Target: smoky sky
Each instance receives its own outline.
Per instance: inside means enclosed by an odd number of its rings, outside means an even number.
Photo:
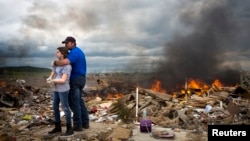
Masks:
[[[30,61],[34,57],[42,59],[39,63],[33,63],[29,65],[36,65],[41,64],[46,67],[53,58],[56,47],[61,46],[61,41],[68,35],[76,37],[77,41],[77,45],[85,51],[89,66],[87,69],[94,70],[125,71],[134,71],[139,69],[146,70],[151,61],[149,58],[158,58],[162,54],[162,50],[163,41],[169,33],[168,23],[169,25],[169,14],[165,14],[162,9],[166,9],[175,3],[175,2],[160,0],[156,3],[152,0],[148,1],[138,0],[139,1],[127,0],[118,1],[114,0],[104,1],[93,1],[89,0],[85,1],[78,0],[70,2],[62,2],[58,0],[46,0],[44,1],[27,1],[25,11],[18,19],[11,19],[12,24],[7,23],[8,19],[2,24],[14,26],[16,30],[5,36],[8,40],[0,40],[5,49],[2,50],[6,57],[1,59],[2,65],[7,65],[11,62],[18,63],[11,61],[20,56],[25,58],[30,57]],[[128,64],[135,61],[139,61],[140,66],[137,65],[133,67],[133,70],[127,68]],[[10,45],[15,42],[17,38],[20,42],[14,46],[17,50],[10,49]],[[13,17],[17,17],[18,12],[13,13]],[[21,61],[17,64],[19,65],[24,65]],[[159,25],[165,27],[159,29]],[[39,50],[41,46],[48,49],[43,48]],[[163,29],[168,32],[162,32]],[[151,39],[151,36],[156,37]],[[11,31],[6,29],[7,32]],[[23,54],[19,51],[22,50]]]
[[[155,72],[157,78],[165,79],[164,86],[175,85],[181,85],[186,78],[194,78],[206,80],[212,80],[218,76],[226,76],[222,78],[228,82],[232,82],[238,78],[227,77],[224,72],[231,73],[236,73],[243,68],[245,69],[250,68],[249,60],[250,52],[248,48],[249,44],[249,4],[248,0],[180,0],[176,1],[170,0],[136,0],[121,0],[95,1],[89,0],[83,1],[79,0],[69,1],[50,0],[38,1],[20,1],[20,5],[13,5],[14,0],[2,2],[0,10],[3,13],[8,13],[8,16],[2,16],[0,31],[4,36],[0,39],[0,49],[2,56],[0,59],[1,66],[12,65],[26,65],[44,67],[50,68],[50,63],[55,57],[55,51],[58,46],[62,46],[61,41],[68,35],[76,37],[77,45],[84,50],[87,60],[88,72],[99,72],[103,70],[125,72]]]
[[[200,11],[191,6],[183,11],[178,17],[183,25],[191,30],[176,33],[170,41],[165,44],[165,58],[160,62],[158,62],[158,66],[155,74],[156,74],[154,79],[160,79],[163,83],[163,87],[168,90],[172,88],[183,87],[186,79],[196,79],[204,81],[206,83],[211,84],[214,80],[218,79],[225,85],[234,85],[239,82],[241,69],[240,65],[236,63],[233,63],[229,65],[224,63],[228,60],[227,54],[234,52],[248,52],[249,50],[249,29],[246,25],[249,25],[249,9],[250,1],[244,1],[224,0],[220,1],[204,1],[200,6]]]
[[[17,40],[12,40],[7,43],[8,42],[0,42],[0,47],[1,45],[0,51],[1,53],[0,62],[2,65],[7,63],[8,59],[5,58],[10,57],[16,57],[17,59],[20,58],[26,57],[29,51],[29,43],[23,43],[22,41],[15,39]]]

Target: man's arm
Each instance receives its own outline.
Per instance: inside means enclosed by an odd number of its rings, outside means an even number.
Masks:
[[[55,60],[54,63],[55,66],[62,66],[70,64],[70,62],[68,58],[66,58],[62,60]]]

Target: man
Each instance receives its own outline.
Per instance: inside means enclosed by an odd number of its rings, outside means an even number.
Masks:
[[[76,41],[74,37],[69,36],[62,42],[70,51],[68,57],[62,60],[59,60],[53,61],[53,65],[57,66],[68,65],[66,64],[71,64],[72,68],[72,70],[70,78],[70,82],[69,101],[69,105],[73,113],[73,130],[76,131],[82,131],[82,128],[86,128],[85,129],[89,128],[89,118],[88,111],[86,107],[82,98],[83,90],[84,87],[86,82],[86,61],[84,52],[78,47],[76,45]]]

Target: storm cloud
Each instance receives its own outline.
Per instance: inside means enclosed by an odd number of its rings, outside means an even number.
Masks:
[[[234,73],[237,70],[247,70],[250,68],[249,63],[249,42],[248,38],[250,33],[247,27],[249,24],[249,5],[247,0],[238,1],[230,0],[181,0],[177,1],[173,0],[164,0],[150,1],[139,0],[135,1],[131,0],[101,0],[95,1],[89,0],[83,1],[79,0],[62,2],[56,0],[34,1],[36,0],[27,1],[21,0],[19,5],[15,6],[15,1],[11,0],[7,2],[1,2],[1,13],[8,13],[8,16],[2,16],[0,32],[4,35],[0,41],[1,51],[3,55],[0,60],[2,66],[17,66],[28,65],[49,68],[51,60],[55,59],[55,51],[58,46],[62,46],[61,42],[65,37],[70,35],[76,38],[78,46],[83,49],[86,55],[88,66],[88,72],[101,72],[105,71],[110,72],[118,71],[127,72],[155,72],[161,75],[156,77],[163,77],[165,82],[175,81],[170,84],[175,84],[188,77],[199,77],[210,80],[219,74],[225,71]],[[165,87],[171,86],[169,83],[165,83]]]

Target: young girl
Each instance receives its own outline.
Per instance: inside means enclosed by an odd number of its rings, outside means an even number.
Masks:
[[[72,128],[71,119],[71,112],[68,105],[68,96],[70,87],[69,84],[69,80],[71,73],[72,68],[71,65],[65,65],[63,66],[54,66],[52,67],[52,71],[50,75],[47,79],[47,83],[54,83],[53,103],[53,109],[55,121],[55,128],[52,130],[48,132],[48,134],[52,134],[54,133],[61,132],[61,124],[59,106],[60,101],[61,103],[61,105],[66,117],[66,125],[67,129],[64,135],[66,136],[71,135],[74,133]],[[68,49],[65,47],[58,47],[56,53],[56,57],[60,60],[67,58],[68,53]]]

